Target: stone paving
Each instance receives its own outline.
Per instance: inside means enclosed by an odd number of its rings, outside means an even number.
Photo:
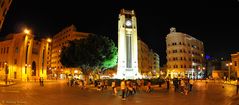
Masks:
[[[110,87],[108,90],[101,91],[97,91],[97,89],[93,87],[86,90],[82,90],[78,87],[68,87],[65,81],[59,80],[57,81],[53,81],[45,83],[44,87],[41,87],[38,82],[31,82],[14,85],[6,87],[0,87],[0,105],[239,105],[239,96],[235,94],[236,87],[232,85],[223,84],[215,83],[208,83],[197,81],[193,87],[193,91],[187,95],[182,94],[177,92],[174,92],[173,88],[167,91],[164,84],[160,89],[158,86],[153,86],[154,90],[152,93],[145,93],[143,90],[134,95],[126,98],[126,101],[121,100],[120,92],[117,96],[112,95]]]

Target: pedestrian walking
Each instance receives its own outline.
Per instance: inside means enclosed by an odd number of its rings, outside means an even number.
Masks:
[[[126,89],[126,85],[125,80],[124,78],[121,82],[120,87],[121,87],[122,95],[122,100],[126,100],[125,95]]]

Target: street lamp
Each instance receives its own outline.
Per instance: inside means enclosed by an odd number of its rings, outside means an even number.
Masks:
[[[28,29],[24,29],[24,33],[26,34],[30,34],[30,30]]]
[[[4,63],[5,67],[5,77],[6,75],[5,79],[5,83],[7,86],[8,74],[9,72],[7,62]]]
[[[231,70],[230,66],[232,66],[232,63],[227,63],[226,66],[228,66],[228,71],[229,69],[228,73],[228,77],[229,79],[228,80],[230,81],[230,68]]]
[[[52,42],[51,38],[47,38],[47,42],[50,43]]]

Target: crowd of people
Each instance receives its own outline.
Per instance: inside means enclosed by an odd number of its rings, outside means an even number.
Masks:
[[[120,80],[110,80],[104,79],[96,80],[92,81],[91,78],[89,84],[97,88],[98,91],[103,91],[109,89],[110,86],[112,90],[112,94],[116,96],[119,95],[123,96],[122,97],[122,100],[125,100],[127,96],[132,96],[138,92],[142,92],[151,93],[153,90],[152,85],[152,81],[149,79],[140,79],[132,80],[128,79],[128,80],[123,79],[119,81]],[[157,80],[157,84],[155,84],[155,80],[153,85],[159,85],[159,88],[161,88],[163,83],[164,84],[166,85],[166,89],[169,90],[171,87],[170,83],[172,80],[173,84],[173,87],[176,93],[177,92],[182,93],[186,95],[188,95],[189,92],[192,91],[193,82],[194,81],[187,78],[178,78],[170,79],[168,78],[164,79],[160,78]],[[69,81],[67,83],[68,86],[77,86],[81,88],[79,89],[86,89],[88,84],[86,80],[76,79],[69,79]],[[119,94],[120,93],[122,94]]]
[[[186,95],[188,95],[189,92],[192,91],[193,81],[192,79],[185,78],[177,79],[179,78],[174,78],[173,81],[174,88],[175,92],[179,92],[182,93]]]

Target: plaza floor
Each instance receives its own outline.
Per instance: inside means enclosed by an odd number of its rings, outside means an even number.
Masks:
[[[65,81],[60,80],[56,81],[51,81],[45,83],[44,87],[39,86],[39,82],[31,82],[23,83],[6,87],[0,87],[0,105],[239,105],[239,97],[236,93],[236,87],[232,85],[211,82],[206,84],[205,82],[201,81],[196,82],[193,87],[193,91],[187,95],[182,94],[174,91],[172,87],[167,91],[164,84],[160,89],[158,86],[153,86],[154,90],[152,93],[146,93],[143,91],[141,91],[136,94],[132,96],[127,97],[125,101],[122,101],[121,98],[120,93],[116,96],[112,95],[110,87],[108,90],[101,91],[97,91],[97,88],[92,87],[86,90],[82,90],[78,87],[71,87],[67,86]]]

